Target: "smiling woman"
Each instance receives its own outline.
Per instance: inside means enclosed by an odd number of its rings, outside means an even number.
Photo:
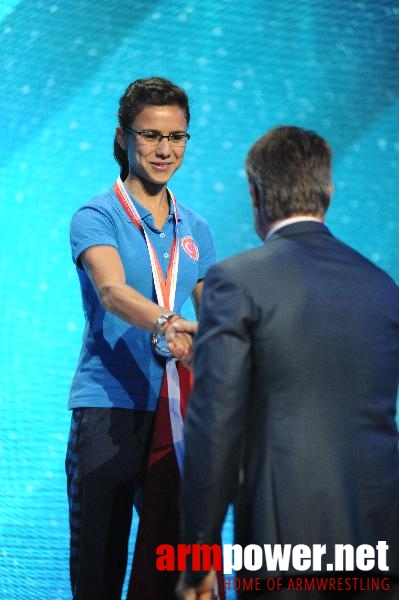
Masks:
[[[187,117],[183,109],[177,105],[168,106],[146,106],[133,121],[134,128],[126,127],[117,129],[118,140],[121,147],[127,151],[129,166],[129,173],[125,181],[125,186],[134,194],[138,195],[142,203],[159,204],[167,204],[166,191],[163,187],[170,178],[183,162],[186,138]]]
[[[74,214],[71,226],[71,245],[80,283],[86,324],[81,354],[72,383],[69,406],[72,411],[72,422],[67,457],[68,491],[70,503],[71,546],[70,550],[71,582],[74,600],[90,598],[120,598],[125,576],[133,503],[135,498],[140,520],[130,590],[135,598],[174,598],[176,574],[156,572],[152,557],[160,543],[178,542],[178,501],[182,455],[182,413],[191,384],[187,368],[192,358],[192,337],[180,333],[179,354],[174,356],[164,338],[171,323],[178,319],[182,305],[191,295],[198,310],[205,273],[215,258],[214,246],[207,222],[177,201],[166,184],[183,162],[190,116],[187,96],[182,89],[162,77],[133,81],[121,98],[114,144],[114,155],[121,168],[121,175],[110,191],[93,199]]]
[[[133,125],[137,128],[123,127],[117,127],[117,136],[120,146],[127,151],[129,169],[129,173],[124,182],[125,188],[137,198],[141,204],[152,212],[155,224],[158,228],[162,228],[169,211],[168,197],[166,184],[183,162],[185,148],[187,120],[184,110],[178,104],[169,106],[146,106],[134,120]],[[167,135],[161,132],[168,130]],[[172,136],[177,136],[177,140]]]

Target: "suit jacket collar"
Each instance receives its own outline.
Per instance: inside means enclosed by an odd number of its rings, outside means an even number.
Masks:
[[[278,237],[290,237],[301,234],[318,233],[326,234],[331,236],[331,233],[324,223],[315,221],[301,221],[285,225],[276,231],[272,233],[265,243],[267,243]]]

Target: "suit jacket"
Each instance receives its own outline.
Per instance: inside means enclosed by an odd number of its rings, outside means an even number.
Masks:
[[[327,544],[324,564],[334,561],[334,544],[374,545],[381,540],[388,542],[388,574],[399,573],[399,474],[398,433],[395,417],[399,369],[399,290],[391,278],[360,254],[335,238],[323,224],[306,221],[285,226],[273,234],[263,247],[242,254],[211,267],[206,278],[195,350],[195,385],[188,409],[185,434],[186,456],[182,495],[183,543],[216,543],[229,502],[235,501],[235,542],[243,546],[271,544]],[[270,570],[264,565],[258,573],[241,571],[244,576],[270,577],[288,574]],[[289,574],[306,575],[290,568]]]

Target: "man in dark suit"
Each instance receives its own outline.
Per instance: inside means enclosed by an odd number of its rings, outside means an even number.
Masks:
[[[185,433],[186,453],[182,495],[182,544],[217,544],[229,503],[235,504],[235,543],[249,549],[243,568],[235,574],[236,582],[258,589],[238,592],[239,598],[291,599],[325,598],[324,591],[303,591],[305,577],[311,590],[322,577],[332,587],[327,598],[375,598],[371,589],[385,590],[385,597],[399,598],[399,590],[393,591],[399,571],[399,477],[398,432],[395,420],[399,367],[399,289],[386,273],[332,235],[323,222],[332,191],[330,147],[318,134],[295,127],[277,127],[258,140],[250,150],[246,162],[256,230],[264,245],[212,266],[206,278],[195,348],[194,389],[188,408]],[[188,569],[180,581],[180,598],[211,600],[213,574]],[[266,543],[273,553],[277,548],[299,554],[286,566],[263,559],[260,568],[258,561]],[[352,545],[354,564],[339,561],[338,544]]]

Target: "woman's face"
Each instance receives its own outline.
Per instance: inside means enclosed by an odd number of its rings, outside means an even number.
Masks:
[[[125,132],[129,162],[130,176],[137,178],[147,184],[158,186],[165,185],[182,163],[186,145],[175,145],[166,137],[154,145],[149,144],[142,136],[132,133]],[[187,127],[185,112],[177,105],[167,105],[163,106],[147,106],[139,113],[130,127],[138,131],[155,131],[165,135],[175,132],[185,132]]]

